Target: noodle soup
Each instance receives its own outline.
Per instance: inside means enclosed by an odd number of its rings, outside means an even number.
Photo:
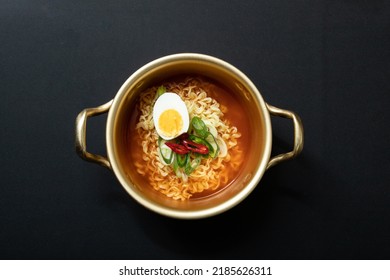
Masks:
[[[243,105],[229,89],[215,80],[197,75],[186,75],[167,79],[143,90],[129,112],[128,121],[124,135],[126,168],[131,173],[135,186],[148,191],[152,189],[157,194],[178,201],[194,200],[210,196],[226,188],[234,182],[240,172],[249,148],[249,123],[248,116],[244,109]],[[201,156],[199,164],[191,173],[187,174],[183,172],[178,174],[172,166],[164,162],[159,154],[159,136],[153,123],[153,106],[156,101],[156,92],[161,85],[165,87],[167,91],[179,95],[187,107],[190,119],[198,117],[204,121],[210,131],[213,130],[215,138],[219,140],[221,146],[226,145],[213,157]]]

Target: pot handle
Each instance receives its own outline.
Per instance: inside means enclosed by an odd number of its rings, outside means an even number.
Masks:
[[[87,149],[86,144],[86,130],[87,118],[95,116],[108,112],[112,104],[112,100],[102,105],[94,108],[87,108],[80,112],[76,118],[75,141],[75,146],[77,154],[83,159],[91,162],[96,163],[109,169],[111,169],[111,165],[108,159],[102,156],[90,153],[85,149]]]
[[[271,158],[266,168],[267,169],[283,161],[291,159],[299,155],[303,148],[304,140],[303,126],[300,117],[294,113],[294,112],[278,108],[268,104],[265,104],[270,114],[281,117],[285,118],[292,119],[294,127],[294,146],[292,151],[282,154],[277,155]]]

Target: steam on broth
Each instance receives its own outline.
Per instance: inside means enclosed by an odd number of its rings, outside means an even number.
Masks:
[[[198,76],[194,77],[178,77],[165,81],[142,92],[136,109],[131,117],[132,123],[128,126],[132,127],[130,132],[132,139],[129,149],[130,159],[133,163],[137,173],[144,183],[164,195],[176,200],[194,199],[209,195],[228,186],[238,175],[246,153],[248,137],[248,131],[246,115],[244,110],[233,94],[217,83],[204,77]],[[162,125],[164,129],[170,125],[166,123],[159,123],[153,111],[159,97],[164,92],[174,93],[183,101],[188,112],[190,123],[188,130],[175,138],[166,140],[162,138],[156,126]],[[186,118],[185,113],[181,110],[179,116]]]

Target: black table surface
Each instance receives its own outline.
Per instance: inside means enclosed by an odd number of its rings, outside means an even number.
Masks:
[[[0,199],[0,259],[390,259],[390,253],[390,72],[390,2],[382,0],[298,1],[257,0],[253,1],[159,1],[155,0],[119,1],[0,0],[0,117],[1,176]],[[112,99],[127,78],[146,63],[163,56],[182,52],[193,52],[211,55],[227,61],[245,73],[259,89],[266,102],[296,112],[302,119],[305,131],[305,144],[302,154],[296,159],[277,165],[266,172],[256,189],[239,205],[218,216],[197,220],[178,220],[155,214],[137,203],[127,194],[111,171],[80,159],[75,152],[74,143],[75,118],[83,108],[99,106]],[[293,130],[291,121],[273,117],[273,154],[291,150]],[[107,114],[88,121],[87,143],[91,152],[105,155],[105,127]]]

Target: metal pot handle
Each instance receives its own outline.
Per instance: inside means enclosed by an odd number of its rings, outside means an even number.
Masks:
[[[108,159],[102,156],[90,153],[85,149],[87,149],[86,144],[86,130],[87,118],[95,116],[108,112],[112,104],[112,100],[102,105],[94,108],[87,108],[79,113],[76,119],[75,139],[75,143],[76,151],[81,158],[88,161],[92,162],[111,169],[111,165]]]
[[[299,155],[303,148],[304,140],[303,126],[301,120],[298,115],[290,111],[278,108],[268,104],[266,104],[268,110],[270,114],[281,117],[285,118],[292,119],[294,127],[294,146],[292,151],[282,154],[277,155],[271,158],[266,168],[267,169],[283,161],[291,159]]]

